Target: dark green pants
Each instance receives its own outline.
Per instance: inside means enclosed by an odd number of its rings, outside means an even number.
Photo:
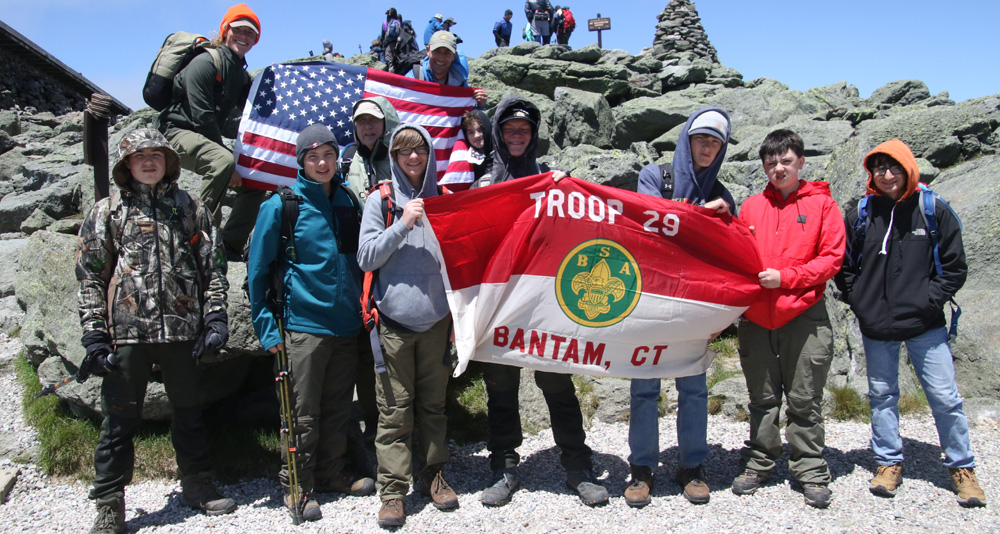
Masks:
[[[200,369],[191,356],[193,342],[129,345],[121,346],[117,350],[122,369],[104,378],[101,388],[101,398],[104,415],[94,459],[95,478],[90,497],[94,499],[105,498],[117,493],[123,493],[126,485],[132,481],[135,459],[134,454],[133,437],[141,421],[141,414],[149,377],[154,363],[159,365],[164,386],[173,409],[171,424],[171,437],[181,478],[210,471],[211,465],[200,403]]]
[[[358,355],[357,338],[328,336],[289,331],[285,331],[285,343],[292,379],[293,406],[297,423],[294,430],[298,439],[298,446],[296,462],[300,487],[304,491],[312,491],[316,479],[329,479],[343,471],[347,460],[347,431],[353,398]],[[283,486],[288,487],[287,451],[282,447],[283,466],[278,476]]]
[[[222,203],[230,180],[235,169],[235,164],[232,151],[200,134],[193,131],[173,128],[167,131],[166,136],[179,155],[182,167],[203,177],[202,182],[201,200],[212,214],[214,224],[219,227],[222,216]],[[221,240],[231,251],[242,252],[251,231],[253,230],[260,205],[266,197],[266,192],[246,187],[235,187],[236,198],[225,227],[221,230]]]
[[[801,482],[827,484],[831,479],[828,467],[823,455],[825,444],[825,430],[821,409],[822,397],[832,359],[832,330],[825,305],[824,298],[784,326],[771,331],[746,320],[740,322],[738,330],[740,360],[749,392],[750,436],[741,452],[748,468],[763,472],[769,472],[782,452],[779,416],[783,395],[786,403],[787,424],[785,434],[791,453],[789,468],[792,475]]]

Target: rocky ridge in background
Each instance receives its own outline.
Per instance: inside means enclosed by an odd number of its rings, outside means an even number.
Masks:
[[[964,223],[964,240],[970,268],[969,280],[957,298],[963,309],[961,333],[954,347],[959,385],[970,409],[994,410],[1000,402],[1000,312],[995,304],[1000,298],[995,282],[1000,276],[1000,186],[995,178],[1000,172],[1000,94],[954,103],[946,93],[931,95],[923,81],[905,80],[889,83],[865,99],[846,81],[800,92],[767,77],[745,82],[739,72],[718,63],[691,2],[674,0],[659,17],[654,45],[634,56],[624,51],[522,43],[514,47],[490,50],[471,62],[471,85],[488,89],[490,112],[503,97],[516,94],[533,100],[543,113],[540,145],[542,160],[579,178],[634,191],[639,170],[648,163],[670,161],[679,131],[690,112],[707,105],[721,106],[733,117],[732,140],[721,176],[739,202],[762,190],[767,181],[756,155],[760,141],[771,130],[784,126],[800,133],[806,143],[805,179],[830,181],[834,197],[844,211],[856,204],[864,190],[863,156],[878,143],[896,136],[911,146],[921,166],[922,178],[948,199]],[[44,383],[68,377],[82,359],[72,251],[82,212],[93,203],[93,176],[82,155],[82,116],[79,112],[60,115],[21,107],[0,111],[0,233],[0,329],[17,332]],[[229,271],[232,339],[207,372],[204,401],[210,404],[270,388],[270,364],[255,339],[242,286],[246,266],[233,263]],[[827,302],[836,327],[836,353],[828,385],[866,391],[863,350],[853,317],[830,289]],[[628,417],[620,408],[628,394],[625,381],[596,380],[595,395],[604,400],[597,416],[607,421]],[[59,390],[82,414],[97,411],[97,380]],[[741,376],[717,383],[711,394],[725,400],[725,412],[735,414],[746,401]],[[149,125],[156,114],[147,108],[120,119],[110,133],[111,144],[132,128]],[[162,419],[170,414],[161,386],[151,386],[144,417]],[[184,170],[181,185],[197,191],[199,178]],[[916,386],[903,361],[902,388],[912,391]],[[352,57],[347,62],[375,66],[369,54]],[[680,19],[696,27],[671,24]]]

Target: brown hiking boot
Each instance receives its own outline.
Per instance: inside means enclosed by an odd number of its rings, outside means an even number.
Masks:
[[[375,489],[375,484],[374,480],[368,477],[356,477],[352,474],[346,471],[341,472],[328,479],[316,479],[314,486],[314,492],[321,493],[339,492],[349,494],[353,496],[365,496],[373,494]]]
[[[402,498],[393,498],[383,502],[381,509],[379,510],[377,522],[379,526],[384,528],[399,527],[403,525],[405,520],[405,514]]]
[[[895,496],[898,487],[902,485],[903,480],[902,476],[903,468],[901,464],[895,464],[893,465],[884,465],[878,467],[875,477],[870,480],[869,490],[875,495],[891,498]]]
[[[949,468],[954,488],[958,495],[958,500],[959,504],[965,507],[979,507],[986,506],[986,499],[985,494],[979,484],[973,468]]]
[[[317,521],[323,518],[320,506],[310,493],[299,494],[300,503],[299,508],[300,518],[305,521]],[[290,511],[293,517],[295,517],[295,513],[290,493],[284,494],[284,504]]]
[[[431,497],[434,506],[440,510],[449,510],[458,508],[459,502],[456,494],[443,478],[441,464],[435,464],[425,468],[420,478],[420,491],[423,495]]]
[[[705,480],[701,465],[691,468],[679,468],[674,479],[683,489],[683,496],[690,502],[694,504],[701,504],[708,503],[710,499],[710,489]]]
[[[204,473],[184,478],[181,482],[182,496],[183,502],[189,506],[204,511],[206,515],[213,516],[228,514],[236,510],[237,506],[233,499],[224,497],[217,489],[211,479],[211,473]]]
[[[96,500],[97,512],[97,517],[89,534],[123,534],[127,532],[127,528],[125,522],[125,507],[123,495],[112,495],[114,496]]]
[[[631,480],[629,485],[624,492],[624,497],[628,506],[639,508],[646,506],[651,502],[650,494],[654,484],[654,478],[651,470],[648,466],[631,465]]]

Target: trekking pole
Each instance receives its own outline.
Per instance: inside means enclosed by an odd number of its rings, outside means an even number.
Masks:
[[[284,348],[285,337],[281,318],[276,317],[280,337],[282,341],[282,348],[276,352],[278,370],[275,379],[278,386],[278,390],[282,421],[280,431],[286,450],[286,460],[288,467],[288,477],[290,489],[289,495],[291,502],[290,512],[294,526],[303,522],[302,513],[305,506],[299,491],[296,456],[297,450],[297,438],[294,431],[296,423],[292,404],[291,387],[291,373],[288,362],[287,354]]]

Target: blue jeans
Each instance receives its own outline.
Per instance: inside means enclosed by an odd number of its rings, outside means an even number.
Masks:
[[[947,467],[951,468],[974,467],[974,457],[971,451],[967,418],[964,413],[962,400],[958,392],[946,327],[941,327],[905,341],[911,361],[930,405]],[[899,432],[899,420],[898,403],[900,395],[898,384],[899,354],[900,342],[875,340],[862,336],[866,355],[872,427],[872,446],[878,465],[893,465],[903,461],[903,444]]]
[[[684,468],[698,467],[708,455],[707,434],[707,411],[708,391],[705,373],[699,375],[676,378],[675,383],[678,393],[678,414],[676,427],[679,453],[679,467]],[[632,379],[630,389],[629,459],[630,464],[646,466],[655,471],[659,464],[658,413],[657,400],[660,393],[660,379]]]

